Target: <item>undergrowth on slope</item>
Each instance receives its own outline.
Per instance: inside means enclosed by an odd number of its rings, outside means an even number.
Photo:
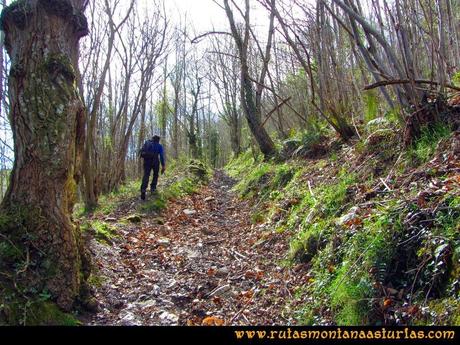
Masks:
[[[407,155],[411,162],[415,166],[427,162],[433,155],[435,151],[436,147],[441,140],[450,137],[451,131],[449,127],[442,124],[438,124],[430,128],[424,128],[419,139],[412,145],[407,152]]]
[[[375,128],[352,146],[330,151],[327,156],[315,159],[293,159],[280,163],[274,160],[266,162],[247,151],[227,166],[227,172],[239,181],[234,190],[243,198],[253,200],[256,206],[254,220],[290,238],[290,251],[285,256],[292,265],[308,265],[309,283],[298,288],[295,296],[307,302],[293,312],[302,324],[349,325],[460,324],[460,236],[460,174],[453,168],[457,159],[448,151],[455,137],[447,127],[440,125],[428,130],[423,130],[420,138],[406,151],[398,144],[398,133],[391,129]],[[295,139],[289,149],[294,152]]]

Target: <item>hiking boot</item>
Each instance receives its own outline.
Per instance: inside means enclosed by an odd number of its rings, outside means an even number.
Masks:
[[[141,192],[141,200],[145,200],[146,198],[146,193],[145,192]]]

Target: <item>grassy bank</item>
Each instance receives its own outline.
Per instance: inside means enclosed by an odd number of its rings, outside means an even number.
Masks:
[[[300,136],[284,142],[284,153],[293,159],[265,162],[249,153],[243,154],[227,166],[228,174],[240,180],[235,189],[241,197],[251,199],[258,205],[252,221],[266,223],[275,231],[281,232],[290,239],[290,251],[286,256],[288,265],[306,265],[310,276],[309,283],[299,289],[297,296],[307,296],[307,303],[294,311],[300,323],[311,325],[337,324],[344,325],[460,324],[459,274],[460,264],[460,176],[459,153],[452,150],[460,141],[460,135],[451,133],[449,129],[440,126],[428,131],[409,149],[401,149],[398,132],[391,128],[369,128],[362,133],[361,139],[347,145],[328,137],[307,138]]]

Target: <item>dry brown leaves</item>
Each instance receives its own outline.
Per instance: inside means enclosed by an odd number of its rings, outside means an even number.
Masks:
[[[169,203],[160,226],[154,219],[144,218],[140,224],[126,226],[123,230],[125,234],[111,247],[95,244],[92,249],[104,280],[102,286],[97,289],[97,297],[101,303],[99,312],[90,317],[89,324],[155,325],[240,325],[285,324],[294,323],[293,319],[285,319],[282,315],[288,303],[301,303],[293,298],[294,291],[309,281],[303,268],[295,272],[278,264],[288,251],[288,239],[264,225],[254,225],[249,223],[251,210],[250,205],[235,198],[230,191],[233,182],[221,173],[217,173],[213,181],[197,193]]]

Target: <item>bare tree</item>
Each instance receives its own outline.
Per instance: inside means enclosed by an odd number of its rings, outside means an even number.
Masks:
[[[244,18],[242,34],[235,21],[233,11],[228,0],[224,0],[225,11],[230,24],[231,32],[237,46],[240,63],[241,73],[241,103],[250,129],[258,144],[261,151],[266,158],[274,156],[276,152],[274,144],[264,127],[262,126],[261,101],[265,78],[268,70],[268,66],[270,59],[271,48],[274,28],[274,14],[270,14],[270,21],[267,42],[264,55],[262,55],[263,63],[260,73],[256,81],[257,85],[254,91],[254,78],[251,77],[250,70],[248,52],[251,33],[250,24],[250,5],[249,0],[245,0],[245,12],[240,11]]]
[[[97,178],[97,163],[95,141],[95,132],[98,112],[101,104],[101,100],[105,85],[106,76],[110,65],[115,42],[115,38],[120,29],[128,19],[136,1],[131,0],[129,9],[117,25],[114,18],[119,2],[115,2],[112,6],[108,0],[104,0],[104,10],[107,16],[109,29],[107,43],[107,51],[105,55],[105,59],[103,65],[89,110],[89,119],[87,129],[85,152],[83,163],[84,181],[84,189],[85,203],[88,208],[93,208],[97,203],[98,195],[100,192],[100,183]]]

